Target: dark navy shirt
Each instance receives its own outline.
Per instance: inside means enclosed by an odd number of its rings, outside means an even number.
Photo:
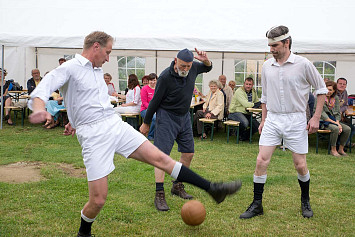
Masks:
[[[173,114],[179,115],[183,115],[189,112],[190,105],[193,92],[197,75],[204,72],[209,72],[212,68],[212,64],[211,66],[207,66],[202,63],[198,62],[193,62],[191,68],[187,77],[181,77],[175,72],[174,67],[175,63],[176,62],[172,61],[171,65],[162,72],[157,80],[157,84],[155,90],[154,96],[150,102],[144,119],[144,123],[149,124],[151,121],[154,114],[160,108],[161,108]]]

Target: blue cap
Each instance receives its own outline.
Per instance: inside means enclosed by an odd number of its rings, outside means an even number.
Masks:
[[[186,62],[192,62],[194,58],[194,56],[192,52],[186,48],[178,52],[177,57],[178,58]]]

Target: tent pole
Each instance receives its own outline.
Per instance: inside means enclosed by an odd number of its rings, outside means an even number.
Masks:
[[[1,80],[1,116],[0,129],[4,128],[3,127],[3,111],[4,103],[3,98],[4,94],[3,96],[4,79],[4,45],[2,45],[2,65],[1,69],[2,67],[1,77],[2,75]]]
[[[157,75],[157,71],[158,57],[158,52],[159,51],[155,50],[155,72]]]
[[[224,75],[224,52],[222,52],[222,71],[221,75]]]
[[[36,64],[35,68],[38,69],[38,49],[36,46],[35,51],[35,66]]]

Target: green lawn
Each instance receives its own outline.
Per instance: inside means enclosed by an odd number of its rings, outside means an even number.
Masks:
[[[156,212],[153,202],[155,191],[153,167],[116,155],[115,160],[116,169],[109,177],[109,193],[106,204],[93,225],[93,233],[97,236],[270,236],[355,236],[355,170],[355,157],[354,153],[347,157],[335,158],[327,154],[325,142],[321,143],[320,153],[315,155],[315,135],[310,136],[310,149],[307,157],[311,176],[311,202],[315,216],[310,219],[304,219],[300,213],[300,191],[290,152],[277,149],[268,168],[268,177],[264,194],[264,215],[248,220],[239,220],[239,216],[248,206],[252,200],[253,192],[253,174],[258,147],[258,136],[254,136],[253,145],[246,142],[235,144],[235,137],[227,144],[225,131],[219,130],[215,135],[214,141],[195,139],[196,152],[191,168],[208,179],[229,181],[240,178],[243,182],[243,188],[238,194],[227,199],[217,206],[209,195],[193,186],[186,184],[186,190],[205,205],[207,213],[205,222],[196,228],[185,225],[180,217],[180,209],[186,201],[170,195],[171,178],[166,176],[167,201],[171,210],[167,212]],[[0,165],[23,161],[39,161],[45,164],[41,169],[41,174],[47,179],[39,182],[18,184],[0,183],[0,236],[75,236],[80,223],[80,211],[88,198],[86,179],[70,177],[58,168],[57,162],[72,164],[76,167],[83,167],[80,147],[76,138],[62,136],[62,128],[47,130],[38,125],[25,124],[23,129],[18,121],[17,126],[10,127],[6,123],[0,133]],[[180,156],[175,146],[171,156],[177,160]]]

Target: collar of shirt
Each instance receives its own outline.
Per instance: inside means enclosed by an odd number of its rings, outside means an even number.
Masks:
[[[295,61],[295,55],[291,52],[288,58],[285,62],[284,64],[289,63],[294,63]],[[271,65],[276,66],[280,66],[278,62],[277,62],[275,58],[272,58],[272,60],[273,60]]]
[[[79,62],[82,66],[93,68],[93,66],[91,62],[92,61],[90,61],[86,58],[84,57],[80,54],[75,54],[75,57]],[[102,68],[94,67],[95,71],[96,69],[100,69]]]

